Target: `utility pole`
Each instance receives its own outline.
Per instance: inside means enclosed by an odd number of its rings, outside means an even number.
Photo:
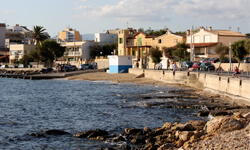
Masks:
[[[229,52],[230,60],[229,58],[230,68],[230,72],[231,70],[231,56],[232,58],[231,53],[231,42],[229,42]]]
[[[193,25],[190,31],[190,52],[191,50],[190,57],[190,61],[194,62],[194,53],[193,49],[194,51],[193,46],[192,39],[192,35]]]

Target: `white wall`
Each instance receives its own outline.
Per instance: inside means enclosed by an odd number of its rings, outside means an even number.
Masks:
[[[116,34],[110,34],[100,33],[96,33],[95,36],[95,42],[110,43],[114,43],[116,38],[119,36]]]

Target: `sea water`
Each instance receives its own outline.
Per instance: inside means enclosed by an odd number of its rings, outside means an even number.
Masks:
[[[153,129],[160,127],[166,122],[176,122],[185,123],[190,120],[195,120],[200,119],[195,116],[196,110],[186,109],[177,109],[162,107],[148,107],[144,105],[145,101],[142,96],[162,94],[170,90],[178,90],[178,87],[146,85],[141,85],[129,83],[116,83],[105,81],[88,81],[64,80],[28,80],[4,78],[0,78],[0,149],[80,149],[93,150],[104,147],[116,147],[116,143],[111,143],[107,142],[76,138],[71,135],[55,136],[37,137],[28,135],[32,133],[40,133],[44,131],[54,129],[66,131],[72,134],[88,130],[99,129],[105,130],[112,134],[120,134],[127,128],[138,128],[142,129],[146,127]],[[154,101],[154,98],[149,101]]]

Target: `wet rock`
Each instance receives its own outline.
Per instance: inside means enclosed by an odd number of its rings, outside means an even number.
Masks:
[[[145,146],[141,149],[144,150],[157,150],[157,146],[151,143],[144,145]]]
[[[145,127],[144,130],[144,134],[151,133],[152,133],[152,131],[149,127]]]
[[[206,121],[190,121],[185,124],[191,124],[194,128],[196,130],[203,130],[204,127],[206,123]]]
[[[218,116],[212,119],[213,120],[208,121],[205,127],[206,127],[205,130],[208,134],[218,133],[221,132],[225,132],[241,129],[243,127],[240,121],[232,117],[222,116]]]
[[[49,131],[45,131],[42,133],[49,135],[61,135],[70,134],[70,133],[60,130],[47,130]]]
[[[34,133],[28,134],[31,136],[41,137],[45,137],[44,134]]]
[[[158,148],[157,150],[169,150],[173,149],[174,145],[171,143],[167,143],[163,145]]]
[[[145,143],[146,137],[142,135],[137,135],[136,137],[135,135],[131,141],[131,143],[136,144],[145,144],[146,142]]]
[[[100,136],[104,136],[108,135],[108,132],[104,130],[98,129],[94,129],[96,130],[91,130],[83,132],[80,132],[73,135],[74,136],[80,138],[94,138]]]
[[[150,137],[144,141],[148,144],[153,143],[155,143],[155,139],[153,137]]]
[[[171,128],[171,130],[175,130],[186,131],[192,131],[196,129],[191,125],[193,124],[179,124]]]
[[[125,145],[120,148],[123,150],[132,150],[132,149],[129,145]]]
[[[229,115],[229,113],[225,111],[221,110],[213,110],[211,111],[210,111],[209,115],[214,116],[214,117],[217,116],[224,116]]]
[[[207,116],[209,115],[209,111],[205,111],[199,110],[201,111],[198,111],[197,115],[198,117]]]
[[[172,124],[168,122],[166,122],[162,127],[163,129],[167,130],[171,128],[172,126]]]
[[[142,134],[143,132],[143,130],[142,129],[138,129],[134,128],[128,129],[126,127],[125,132],[126,134],[131,135]]]
[[[192,135],[193,135],[195,134],[191,131],[182,131],[181,133],[180,131],[179,138],[179,139],[184,141],[184,142],[189,140]]]
[[[122,136],[118,136],[116,137],[111,141],[114,142],[126,141],[126,139]]]

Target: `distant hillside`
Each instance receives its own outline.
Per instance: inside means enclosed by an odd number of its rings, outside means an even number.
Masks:
[[[82,34],[82,41],[89,40],[94,40],[94,34]]]

